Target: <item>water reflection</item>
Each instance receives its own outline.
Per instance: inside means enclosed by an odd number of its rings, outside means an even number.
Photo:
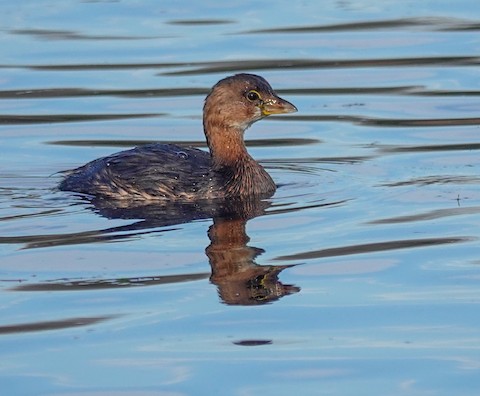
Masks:
[[[220,298],[224,303],[232,305],[249,305],[262,304],[275,301],[284,296],[301,291],[298,287],[291,285],[284,285],[278,279],[280,272],[292,265],[272,265],[264,266],[256,264],[255,258],[265,251],[260,248],[248,246],[249,238],[246,232],[246,225],[248,220],[265,214],[265,210],[270,206],[270,202],[257,198],[248,198],[210,201],[190,203],[179,203],[173,202],[166,206],[153,205],[123,208],[116,206],[111,201],[93,200],[97,213],[109,218],[142,218],[142,221],[132,226],[136,228],[153,227],[183,223],[205,218],[213,218],[213,223],[207,232],[211,243],[205,250],[211,267],[211,282],[217,286]]]
[[[231,305],[255,305],[269,303],[287,295],[299,292],[301,288],[291,285],[286,285],[279,281],[279,273],[293,265],[259,265],[254,261],[265,250],[247,245],[250,239],[246,232],[247,221],[255,217],[263,215],[271,203],[257,198],[224,200],[187,203],[173,202],[167,205],[153,205],[135,206],[94,198],[89,200],[95,212],[110,219],[141,219],[132,224],[96,231],[66,235],[46,236],[42,239],[30,240],[26,237],[16,237],[26,243],[28,248],[84,243],[90,243],[94,241],[126,238],[146,233],[173,231],[175,225],[191,222],[195,220],[212,218],[213,222],[208,231],[210,243],[205,251],[211,267],[210,281],[217,286],[219,296],[224,303]],[[188,274],[184,275],[140,277],[116,279],[84,280],[67,280],[20,285],[10,289],[17,291],[59,291],[137,286],[145,286],[190,281],[204,278],[206,274]],[[157,231],[158,227],[171,227]]]
[[[292,285],[284,285],[279,281],[278,276],[283,269],[290,267],[290,265],[274,265],[262,266],[255,263],[255,258],[265,251],[261,249],[248,246],[249,238],[245,231],[246,221],[240,218],[216,218],[208,233],[211,243],[206,250],[212,270],[211,281],[217,286],[220,298],[227,304],[234,305],[250,305],[261,304],[274,301],[286,295],[298,292],[299,288]]]
[[[172,88],[120,89],[105,89],[97,88],[93,89],[83,88],[50,88],[34,89],[0,90],[0,99],[38,99],[61,98],[86,97],[99,97],[106,96],[132,98],[173,97],[204,96],[208,94],[211,88],[191,87],[179,88],[173,87]],[[331,95],[399,95],[422,96],[443,96],[448,97],[463,96],[480,96],[480,90],[470,89],[452,90],[430,89],[421,85],[408,85],[404,86],[387,86],[363,87],[359,86],[330,88],[326,87],[290,88],[279,89],[277,93],[290,96],[297,95],[308,96]]]
[[[117,315],[107,315],[109,316],[87,317],[80,317],[58,320],[35,322],[17,324],[0,326],[0,335],[16,333],[34,332],[52,330],[57,330],[82,326],[87,326],[117,317]]]
[[[139,63],[87,63],[65,64],[32,64],[28,65],[18,64],[0,64],[0,68],[13,68],[46,71],[116,70],[157,69],[166,70],[158,74],[166,76],[180,76],[225,73],[273,70],[296,70],[344,68],[371,68],[412,67],[437,66],[476,67],[480,62],[480,56],[448,56],[440,56],[408,57],[377,59],[330,59],[326,60],[313,58],[299,59],[284,58],[270,59],[261,59],[222,61],[159,62]]]
[[[391,29],[405,29],[416,28],[424,30],[441,31],[459,31],[480,30],[480,25],[477,21],[468,19],[454,18],[431,17],[425,18],[409,18],[389,19],[373,21],[359,21],[351,23],[344,23],[325,25],[320,25],[284,27],[278,27],[265,29],[251,30],[244,33],[247,34],[260,34],[291,33],[296,34],[303,33],[343,32],[354,31],[369,31]]]
[[[31,36],[33,38],[39,40],[49,40],[53,41],[60,40],[96,40],[94,41],[103,40],[144,40],[162,38],[161,36],[133,36],[111,35],[102,35],[84,34],[76,31],[66,30],[38,29],[14,29],[9,31],[10,34],[15,35]]]
[[[275,260],[287,261],[292,260],[309,260],[330,257],[335,257],[349,255],[366,254],[394,250],[405,249],[409,249],[434,246],[447,244],[464,243],[473,241],[476,239],[468,236],[461,236],[457,237],[451,237],[429,238],[417,239],[395,240],[355,245],[348,245],[339,247],[316,250],[312,250],[276,257]]]
[[[130,119],[135,118],[158,117],[164,116],[164,114],[158,113],[153,114],[149,113],[143,113],[141,114],[73,114],[27,115],[0,115],[0,123],[4,125],[14,125],[37,124],[66,123],[92,121],[100,121]]]
[[[478,2],[324,2],[277,2],[273,8],[265,2],[189,3],[189,7],[150,1],[137,2],[84,0],[75,2],[34,2],[4,3],[4,14],[0,96],[3,151],[0,157],[0,241],[2,366],[0,381],[5,394],[146,394],[212,394],[215,387],[225,394],[265,393],[314,395],[329,392],[334,396],[355,393],[474,394],[478,387],[478,222],[480,218],[478,140],[480,86],[478,82]],[[197,104],[210,89],[211,73],[265,72],[279,83],[279,94],[293,97],[304,110],[296,116],[278,119],[247,145],[260,147],[261,157],[282,186],[272,204],[262,202],[232,213],[227,202],[128,208],[90,201],[86,204],[46,190],[55,180],[44,176],[86,161],[90,149],[104,153],[103,147],[130,147],[157,141],[205,148],[189,127],[198,116]],[[254,216],[266,216],[254,221],[269,229],[267,246],[247,227]],[[252,306],[235,310],[218,307],[216,289],[223,303]],[[297,295],[270,306],[257,306],[293,293]],[[192,257],[189,238],[203,238]],[[209,290],[207,299],[200,298],[197,286]],[[287,274],[303,288],[287,285]],[[213,372],[221,373],[213,385],[208,379]],[[139,256],[152,262],[136,266]],[[193,257],[201,265],[184,266]],[[199,224],[179,225],[199,219],[206,221]],[[171,247],[161,247],[166,239],[173,240]]]

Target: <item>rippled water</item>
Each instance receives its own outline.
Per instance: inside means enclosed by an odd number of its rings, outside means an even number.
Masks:
[[[151,1],[55,1],[47,0],[0,4],[0,141],[0,387],[7,395],[291,395],[478,395],[480,389],[479,248],[480,194],[480,52],[480,7],[476,1],[440,2],[386,1],[222,2],[212,1],[181,6]],[[100,207],[77,196],[55,190],[62,171],[116,151],[152,141],[172,142],[206,148],[200,122],[203,98],[213,84],[228,74],[246,71],[264,75],[276,90],[300,109],[298,113],[260,121],[246,133],[250,153],[266,167],[280,188],[270,201],[248,203],[253,218],[224,217],[218,207],[184,206],[133,208]]]

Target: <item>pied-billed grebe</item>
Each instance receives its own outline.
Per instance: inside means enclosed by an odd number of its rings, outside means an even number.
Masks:
[[[194,148],[186,148],[171,144],[151,144],[120,152],[103,158],[97,159],[69,172],[59,186],[61,190],[78,192],[102,198],[121,200],[191,200],[251,196],[272,196],[276,187],[268,172],[247,153],[243,138],[245,130],[253,123],[271,114],[291,113],[297,111],[294,105],[280,98],[264,78],[251,74],[238,74],[221,80],[212,88],[205,101],[203,115],[203,127],[210,153]]]

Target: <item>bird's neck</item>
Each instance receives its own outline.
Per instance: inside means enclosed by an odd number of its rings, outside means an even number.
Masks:
[[[212,170],[220,176],[224,183],[225,194],[231,196],[237,196],[252,195],[268,197],[272,195],[276,189],[275,184],[269,175],[262,166],[253,159],[248,153],[244,143],[243,136],[245,128],[243,126],[233,127],[229,127],[209,121],[204,120],[204,127],[208,145],[210,150],[212,161]]]
[[[204,122],[205,133],[212,160],[213,168],[216,169],[220,169],[226,167],[233,167],[242,163],[247,162],[254,161],[248,153],[243,139],[244,129],[237,127],[230,127],[223,125],[210,122]]]

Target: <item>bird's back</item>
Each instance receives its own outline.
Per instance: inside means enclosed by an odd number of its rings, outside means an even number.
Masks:
[[[200,192],[204,195],[214,188],[215,181],[211,174],[211,159],[209,153],[201,150],[169,144],[150,144],[121,152],[95,160],[69,172],[59,186],[60,190],[69,191],[117,199],[130,199],[157,200],[177,198],[189,199],[195,196]]]

